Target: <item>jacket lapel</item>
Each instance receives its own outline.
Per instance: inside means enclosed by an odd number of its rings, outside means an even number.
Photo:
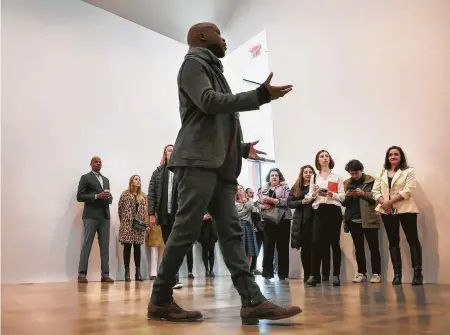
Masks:
[[[101,189],[103,192],[103,188],[100,182],[94,173],[94,172],[91,171],[91,177],[94,181],[95,184],[98,185],[99,189]],[[101,177],[101,174],[100,175]]]
[[[381,179],[385,184],[386,185],[388,185],[388,174],[387,170],[384,170],[382,174]]]
[[[394,175],[393,177],[391,186],[395,184],[395,183],[399,178],[402,172],[402,170],[398,169]]]

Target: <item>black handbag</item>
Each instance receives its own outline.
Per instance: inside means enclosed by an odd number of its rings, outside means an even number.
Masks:
[[[148,226],[145,221],[137,220],[139,219],[134,218],[133,221],[132,225],[133,229],[139,232],[145,232],[147,230]]]
[[[139,203],[138,202],[135,196],[135,214],[133,219],[132,226],[134,230],[141,233],[146,231],[148,227],[148,224],[144,221],[137,219],[136,216],[138,212]]]
[[[271,208],[262,210],[262,218],[264,222],[269,222],[267,223],[278,225],[280,222],[284,213],[281,213],[277,207],[269,207]]]

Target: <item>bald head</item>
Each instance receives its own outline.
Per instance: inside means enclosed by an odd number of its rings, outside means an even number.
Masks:
[[[200,36],[208,32],[208,30],[215,28],[217,28],[214,24],[207,22],[203,22],[205,23],[199,23],[192,26],[189,30],[187,38],[187,42],[189,46],[198,46],[197,44],[201,41],[204,36]]]
[[[93,171],[98,172],[101,170],[102,164],[101,158],[97,156],[93,156],[95,157],[92,157],[91,162],[90,164]]]
[[[208,22],[204,22],[193,25],[189,30],[187,38],[187,42],[190,47],[202,47],[207,48],[215,54],[219,58],[225,57],[226,46],[225,39],[221,35],[220,29],[216,25]]]

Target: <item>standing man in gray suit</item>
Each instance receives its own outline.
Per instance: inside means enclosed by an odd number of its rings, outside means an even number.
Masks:
[[[173,299],[173,289],[176,279],[176,275],[188,251],[200,234],[204,212],[207,210],[216,222],[220,248],[234,285],[241,297],[241,319],[244,324],[255,324],[261,319],[284,319],[302,312],[298,306],[283,308],[268,301],[262,294],[249,269],[243,243],[243,230],[239,222],[235,206],[235,198],[237,190],[237,178],[240,173],[243,158],[261,159],[258,154],[264,154],[254,148],[256,142],[243,144],[238,112],[257,110],[262,105],[285,95],[293,88],[289,85],[277,87],[270,84],[272,73],[259,89],[233,95],[223,73],[222,63],[219,59],[225,56],[226,44],[217,26],[211,23],[202,23],[194,26],[189,31],[187,41],[190,47],[178,75],[178,80],[181,126],[168,166],[174,173],[174,178],[178,184],[178,206],[173,227],[167,243],[157,278],[153,285],[152,295],[148,307],[148,319],[187,321],[202,319],[202,314],[198,311],[187,311],[178,306]]]
[[[84,237],[80,256],[78,282],[81,283],[89,283],[86,277],[88,268],[88,263],[92,245],[95,235],[97,232],[99,242],[101,261],[101,282],[111,283],[115,282],[109,276],[109,253],[110,231],[110,211],[109,206],[113,200],[110,190],[109,180],[100,173],[102,162],[100,158],[96,156],[91,159],[91,164],[92,171],[82,176],[79,182],[77,194],[77,201],[85,203],[83,211]]]

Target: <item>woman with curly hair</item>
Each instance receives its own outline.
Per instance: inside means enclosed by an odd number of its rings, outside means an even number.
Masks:
[[[261,191],[262,196],[260,202],[263,220],[265,221],[265,229],[263,268],[263,277],[269,279],[274,277],[274,252],[276,247],[278,255],[278,279],[285,280],[289,275],[289,249],[290,227],[290,222],[292,214],[287,202],[290,190],[281,171],[277,168],[272,168],[266,176],[266,182]]]

